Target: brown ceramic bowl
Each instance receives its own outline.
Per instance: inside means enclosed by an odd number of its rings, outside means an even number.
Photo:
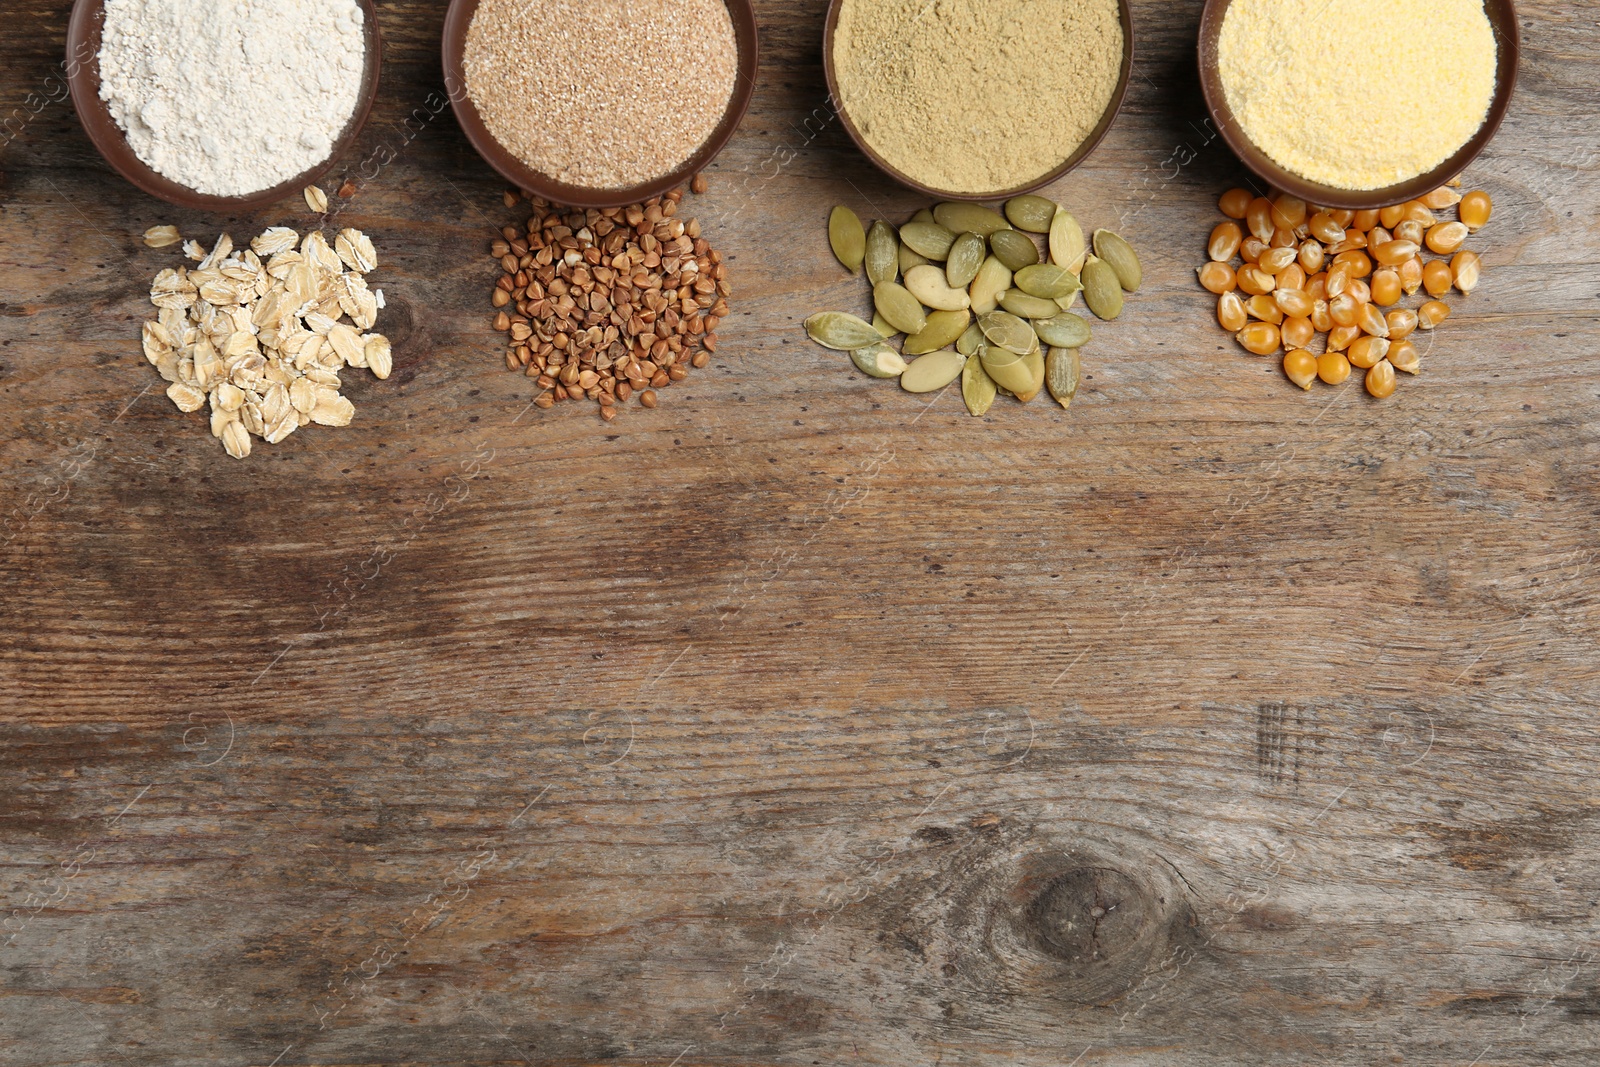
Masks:
[[[1450,158],[1431,171],[1395,185],[1373,190],[1340,189],[1312,182],[1278,165],[1248,138],[1228,106],[1219,68],[1218,41],[1230,0],[1207,0],[1202,16],[1199,38],[1199,69],[1203,92],[1214,122],[1222,137],[1249,169],[1276,188],[1311,203],[1332,208],[1359,210],[1377,208],[1412,200],[1442,186],[1464,170],[1494,136],[1509,107],[1517,75],[1520,49],[1519,27],[1512,0],[1486,0],[1485,9],[1497,41],[1497,83],[1487,117],[1474,136]]]
[[[658,178],[629,187],[598,189],[565,183],[533,169],[498,142],[485,125],[466,88],[464,56],[468,30],[480,0],[451,0],[445,19],[442,57],[447,91],[459,123],[468,140],[489,165],[513,185],[554,203],[580,209],[622,207],[655,197],[685,183],[695,174],[706,167],[730,141],[750,104],[759,66],[758,28],[751,0],[725,0],[733,25],[738,49],[737,76],[733,93],[721,121],[706,142],[678,168]]]
[[[1001,190],[974,192],[937,189],[915,181],[886,161],[866,140],[848,113],[840,94],[833,60],[834,42],[841,0],[830,0],[824,28],[823,57],[825,75],[830,98],[845,129],[856,146],[878,167],[897,181],[934,199],[980,201],[1001,200],[1037,190],[1057,180],[1081,163],[1099,144],[1111,127],[1121,107],[1131,75],[1134,52],[1134,35],[1129,0],[1119,0],[1119,15],[1124,37],[1124,47],[1118,82],[1104,114],[1089,135],[1065,161],[1045,175],[1021,185]]]
[[[183,208],[220,213],[229,213],[270,203],[301,192],[330,169],[340,159],[360,133],[372,109],[380,77],[382,41],[373,0],[360,0],[364,15],[366,42],[366,67],[355,112],[326,161],[277,186],[237,198],[201,194],[162,175],[138,158],[100,95],[98,58],[104,21],[104,0],[76,0],[68,26],[66,65],[71,96],[82,125],[100,154],[113,169],[142,191]]]

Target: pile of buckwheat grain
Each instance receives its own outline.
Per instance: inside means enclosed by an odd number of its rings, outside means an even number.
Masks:
[[[715,329],[727,314],[730,289],[721,255],[706,242],[697,220],[677,217],[684,191],[676,189],[658,198],[624,208],[571,211],[533,197],[533,214],[524,227],[506,226],[490,248],[504,272],[492,294],[496,328],[510,336],[505,358],[507,369],[523,371],[544,389],[534,402],[545,409],[561,400],[582,398],[597,402],[602,419],[613,420],[618,404],[637,394],[643,407],[656,407],[658,390],[687,377],[690,367],[706,367],[717,344]],[[519,193],[507,192],[508,206],[520,201]],[[705,180],[696,176],[693,189],[704,192]]]

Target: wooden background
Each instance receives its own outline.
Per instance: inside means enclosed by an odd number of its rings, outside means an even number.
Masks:
[[[351,429],[311,428],[237,463],[163,396],[137,345],[149,278],[175,258],[137,240],[157,222],[206,238],[312,221],[298,201],[231,220],[187,215],[138,194],[98,161],[58,89],[68,4],[7,0],[0,42],[0,431],[0,922],[0,1064],[985,1064],[1590,1064],[1600,1057],[1600,792],[1596,792],[1600,373],[1600,40],[1594,3],[1526,2],[1520,92],[1503,132],[1466,178],[1495,197],[1483,286],[1434,337],[1423,375],[1380,404],[1350,385],[1303,394],[1221,334],[1193,278],[1218,193],[1244,175],[1204,124],[1191,57],[1200,3],[1139,2],[1137,74],[1119,123],[1092,159],[1055,189],[1087,225],[1118,225],[1144,253],[1148,286],[1085,352],[1090,379],[1069,414],[1042,401],[969,419],[954,391],[928,405],[808,344],[798,324],[811,311],[865,306],[823,240],[830,205],[900,220],[924,204],[869,168],[828,112],[819,64],[822,0],[760,0],[765,63],[753,110],[692,208],[732,264],[736,300],[713,366],[607,426],[576,406],[540,413],[490,330],[488,232],[515,217],[437,99],[442,2],[381,3],[387,50],[382,97],[359,146],[326,184],[358,179],[338,215],[378,241],[397,371],[387,383],[357,378]]]

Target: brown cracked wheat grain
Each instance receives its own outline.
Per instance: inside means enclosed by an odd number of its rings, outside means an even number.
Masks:
[[[732,21],[723,0],[680,0],[670,5],[649,5],[633,0],[597,4],[583,0],[482,0],[468,30],[464,59],[468,93],[492,136],[531,167],[561,181],[588,188],[621,188],[670,174],[710,138],[725,113],[736,83],[738,52]]]

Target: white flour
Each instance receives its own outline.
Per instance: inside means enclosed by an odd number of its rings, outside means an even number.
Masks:
[[[356,0],[106,0],[103,39],[100,53],[101,95],[139,158],[166,177],[202,194],[243,196],[278,185],[325,161],[356,111],[365,63],[364,13]]]

